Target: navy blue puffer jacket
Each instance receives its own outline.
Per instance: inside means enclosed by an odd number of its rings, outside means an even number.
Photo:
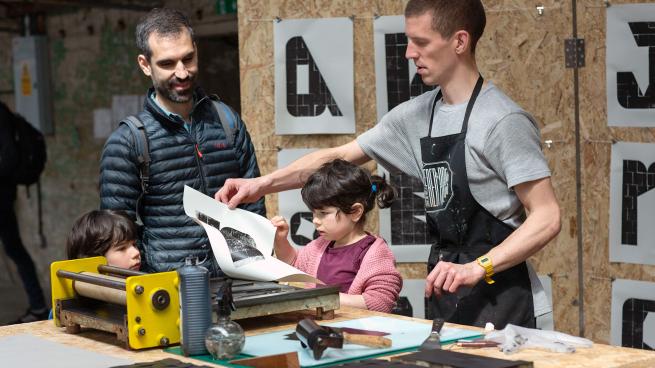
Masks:
[[[144,110],[138,116],[143,123],[147,133],[151,160],[148,193],[144,195],[140,215],[144,224],[140,245],[142,256],[142,270],[148,272],[160,272],[175,269],[183,265],[186,257],[190,255],[197,256],[200,261],[206,260],[204,265],[216,274],[217,270],[212,261],[209,242],[204,230],[187,216],[183,209],[183,192],[185,184],[212,197],[228,178],[252,178],[260,175],[253,144],[242,120],[238,116],[234,134],[234,142],[227,142],[226,135],[210,97],[197,88],[195,96],[197,101],[191,113],[192,121],[190,132],[185,129],[183,120],[178,117],[168,115],[149,97],[145,99]],[[123,210],[135,218],[136,203],[142,191],[133,136],[128,126],[120,125],[108,139],[103,150],[100,167],[100,186],[101,208],[106,209]],[[264,203],[262,199],[255,203],[239,207],[265,216]],[[148,96],[153,92],[151,87]]]

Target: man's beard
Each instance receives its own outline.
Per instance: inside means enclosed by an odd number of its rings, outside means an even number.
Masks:
[[[156,92],[161,96],[172,102],[177,103],[185,103],[191,100],[196,86],[195,79],[196,81],[195,75],[189,75],[187,79],[191,82],[190,86],[187,90],[181,91],[175,91],[174,84],[182,82],[186,82],[186,80],[182,81],[174,77],[167,81],[162,83],[157,81],[154,81]]]

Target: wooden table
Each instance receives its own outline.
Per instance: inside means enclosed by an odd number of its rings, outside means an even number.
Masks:
[[[562,367],[585,368],[655,368],[655,352],[643,350],[625,348],[599,344],[595,344],[591,349],[580,349],[574,354],[555,353],[533,349],[526,349],[512,355],[506,355],[495,348],[472,349],[453,346],[444,347],[457,351],[503,359],[534,361],[535,368],[558,368]],[[66,334],[62,328],[56,328],[51,320],[38,322],[0,327],[0,337],[22,334],[29,334],[55,342],[107,355],[131,360],[137,363],[173,358],[199,365],[212,365],[208,363],[167,353],[160,349],[150,349],[138,351],[129,351],[120,346],[113,335],[99,331],[85,331],[77,335]],[[298,321],[303,317],[303,313],[288,313],[275,316],[261,317],[238,321],[246,331],[246,336],[294,328]],[[379,315],[430,323],[430,321],[343,307],[335,313],[335,319],[329,322]],[[452,325],[461,328],[477,329],[469,326]]]

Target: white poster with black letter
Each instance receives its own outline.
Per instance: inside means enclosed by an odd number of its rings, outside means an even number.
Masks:
[[[425,85],[417,73],[415,63],[405,58],[407,38],[404,32],[404,16],[381,16],[374,20],[374,32],[377,112],[378,121],[389,111],[401,103],[435,88]],[[386,176],[391,184],[398,190],[398,197],[391,207],[380,211],[380,235],[386,239],[399,262],[426,262],[429,254],[430,241],[426,223],[424,187],[420,179],[404,174],[392,174],[380,167],[380,174]]]
[[[303,246],[319,236],[313,224],[313,218],[312,213],[303,202],[300,189],[282,191],[278,195],[278,200],[279,214],[285,218],[290,226],[288,240],[295,247]],[[307,149],[284,149],[278,152],[278,168],[286,167],[294,161],[303,156],[317,150],[315,149],[305,148]]]
[[[655,144],[649,143],[636,143],[618,142],[612,146],[610,178],[610,227],[609,231],[610,261],[655,265],[655,209],[655,181]]]
[[[607,10],[606,60],[607,86],[607,102],[608,124],[612,126],[655,127],[655,4],[613,4]]]
[[[655,283],[622,279],[617,279],[612,284],[611,319],[611,344],[619,346],[650,350],[655,350]]]
[[[355,133],[353,53],[353,21],[348,18],[327,18],[323,19],[285,19],[275,23],[274,28],[275,92],[275,117],[277,134],[348,134]]]

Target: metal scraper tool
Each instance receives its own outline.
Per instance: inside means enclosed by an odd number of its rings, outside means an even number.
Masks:
[[[431,332],[427,339],[419,346],[418,350],[420,351],[441,349],[440,332],[444,324],[445,320],[441,318],[435,318],[433,321],[432,328]]]

